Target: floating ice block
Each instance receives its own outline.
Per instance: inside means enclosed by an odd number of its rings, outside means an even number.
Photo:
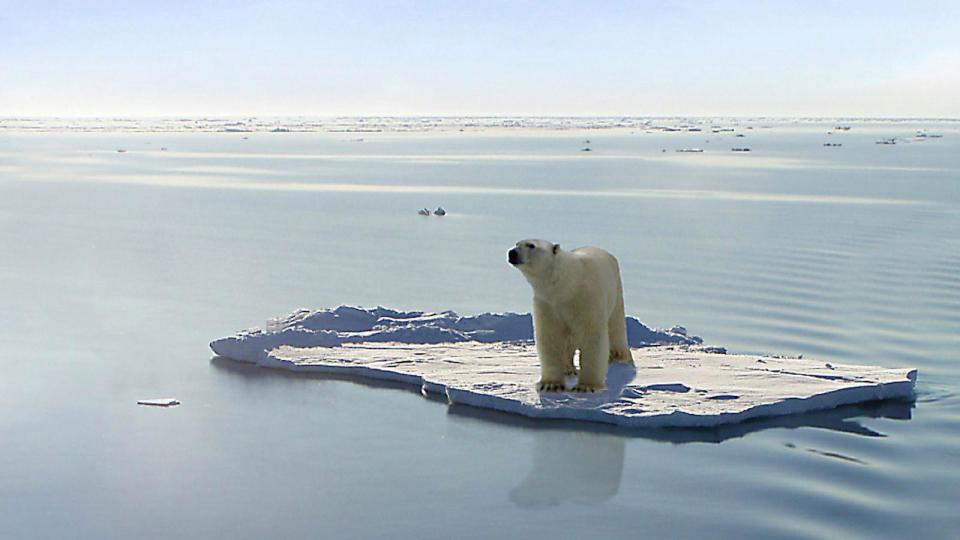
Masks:
[[[451,312],[429,314],[340,308],[318,312],[302,311],[294,313],[274,332],[253,330],[211,342],[211,348],[219,355],[267,367],[307,373],[324,373],[412,384],[424,393],[445,396],[450,402],[533,417],[593,421],[634,428],[675,427],[704,427],[735,423],[754,418],[794,414],[877,400],[912,399],[917,373],[915,369],[833,364],[809,359],[726,354],[721,348],[703,347],[699,338],[687,336],[682,327],[669,330],[634,329],[630,344],[651,345],[632,349],[635,366],[612,364],[607,375],[607,390],[592,395],[567,392],[541,393],[535,389],[540,370],[535,348],[529,339],[495,339],[521,335],[520,326],[530,323],[529,315],[489,314],[464,319]],[[637,338],[642,332],[647,341]]]

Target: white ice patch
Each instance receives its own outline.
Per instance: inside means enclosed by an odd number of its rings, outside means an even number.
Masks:
[[[440,395],[455,403],[534,417],[585,420],[631,427],[701,427],[735,423],[752,418],[793,414],[882,399],[912,399],[917,370],[831,364],[805,359],[730,355],[700,346],[700,340],[677,330],[651,330],[635,320],[630,340],[636,368],[614,363],[607,374],[607,390],[594,394],[536,392],[539,365],[533,345],[529,314],[486,314],[474,317],[459,317],[454,313],[398,312],[381,308],[371,310],[343,307],[332,310],[314,311],[302,310],[271,322],[272,331],[252,330],[210,343],[217,355],[296,372],[337,374],[415,384],[423,393]]]

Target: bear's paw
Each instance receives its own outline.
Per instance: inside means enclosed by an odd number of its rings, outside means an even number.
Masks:
[[[564,383],[548,382],[542,381],[538,383],[538,391],[543,392],[561,392],[566,391],[566,387]]]

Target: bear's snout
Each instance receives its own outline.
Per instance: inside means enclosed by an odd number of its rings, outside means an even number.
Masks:
[[[517,248],[513,248],[508,251],[508,262],[513,265],[516,265],[520,263],[519,254],[516,249]]]

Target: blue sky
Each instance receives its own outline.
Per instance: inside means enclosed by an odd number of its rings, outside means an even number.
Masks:
[[[893,1],[605,2],[582,0],[575,2],[396,2],[92,1],[0,0],[0,115],[523,115],[723,115],[960,117],[960,1]]]

